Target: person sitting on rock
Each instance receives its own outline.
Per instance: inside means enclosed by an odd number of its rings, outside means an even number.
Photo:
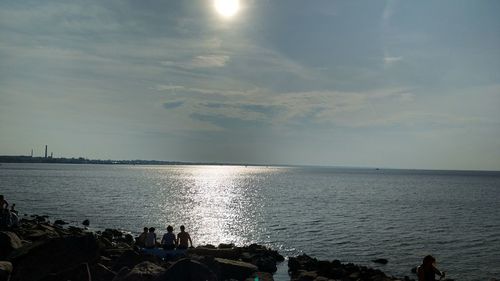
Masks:
[[[145,247],[145,242],[148,232],[148,228],[146,227],[143,228],[143,234],[142,232],[136,240],[136,245],[140,247]]]
[[[145,248],[150,249],[152,249],[156,247],[157,239],[155,232],[154,234],[155,228],[150,226],[149,231],[146,236],[145,243]]]
[[[6,200],[5,200],[3,195],[0,195],[0,211],[4,212],[4,210],[8,210],[9,204]]]
[[[177,249],[187,249],[188,247],[188,242],[189,242],[191,246],[189,247],[193,247],[191,238],[188,232],[185,232],[185,228],[184,225],[181,225],[180,228],[181,233],[178,233],[177,238]]]
[[[167,229],[167,233],[164,234],[162,240],[161,239],[161,244],[164,250],[172,250],[175,248],[176,244],[176,238],[174,233],[173,235],[173,227],[170,225],[168,225]]]
[[[428,255],[426,256],[425,256],[422,263],[417,269],[418,281],[436,281],[435,276],[436,274],[443,278],[445,277],[445,272],[443,272],[439,270],[435,267],[436,260],[433,256],[429,255]]]
[[[10,210],[11,213],[15,213],[17,216],[18,212],[16,209],[15,211],[15,208],[16,204],[14,203],[13,203]]]

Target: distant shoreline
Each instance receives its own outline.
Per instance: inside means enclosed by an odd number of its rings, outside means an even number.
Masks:
[[[151,160],[115,160],[87,159],[82,157],[76,158],[68,158],[60,157],[62,158],[42,157],[0,155],[0,163],[41,163],[64,164],[92,164],[115,165],[214,165],[237,166],[291,166],[289,165],[268,165],[264,164],[232,163],[208,162],[193,162],[173,161]]]

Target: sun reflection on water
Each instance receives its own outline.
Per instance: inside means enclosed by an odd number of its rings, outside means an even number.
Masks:
[[[161,179],[157,195],[163,198],[160,202],[158,208],[161,213],[159,218],[164,227],[169,224],[173,225],[177,229],[183,223],[196,245],[205,244],[232,243],[240,245],[254,242],[253,237],[257,230],[258,221],[262,214],[262,208],[258,203],[262,202],[258,180],[263,168],[259,167],[229,166],[178,166],[179,172],[172,177]],[[171,168],[168,174],[172,175]]]

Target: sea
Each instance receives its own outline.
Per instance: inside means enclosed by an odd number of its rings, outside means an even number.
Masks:
[[[61,219],[79,226],[83,220],[89,219],[91,229],[115,228],[137,234],[145,227],[155,227],[160,236],[170,224],[177,230],[183,224],[191,236],[195,245],[230,243],[241,245],[256,243],[265,245],[288,257],[305,254],[321,259],[355,263],[380,269],[392,276],[416,278],[411,269],[420,264],[424,256],[430,254],[437,258],[437,267],[447,272],[447,277],[457,280],[489,280],[500,277],[500,172],[376,169],[364,168],[189,165],[153,166],[133,165],[25,164],[0,164],[0,192],[10,204],[15,203],[20,214],[49,215],[51,220]],[[286,261],[279,266],[274,280],[289,280]],[[389,261],[386,265],[375,264],[373,259],[383,258]]]

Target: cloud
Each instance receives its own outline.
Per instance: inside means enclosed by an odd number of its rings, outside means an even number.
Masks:
[[[163,104],[163,107],[166,109],[172,109],[177,108],[183,105],[184,103],[184,101],[175,101],[171,102],[167,102]]]
[[[216,67],[222,67],[226,65],[226,64],[229,60],[229,56],[221,55],[206,55],[202,56],[198,56],[192,59],[190,66],[195,68]]]
[[[403,57],[401,56],[395,57],[388,56],[384,57],[384,64],[386,65],[390,65],[394,64],[403,60]]]
[[[212,54],[208,55],[199,55],[194,57],[188,61],[174,61],[168,60],[160,62],[162,65],[170,67],[178,67],[186,69],[209,68],[220,68],[226,66],[230,59],[230,57],[226,55],[219,55]]]

